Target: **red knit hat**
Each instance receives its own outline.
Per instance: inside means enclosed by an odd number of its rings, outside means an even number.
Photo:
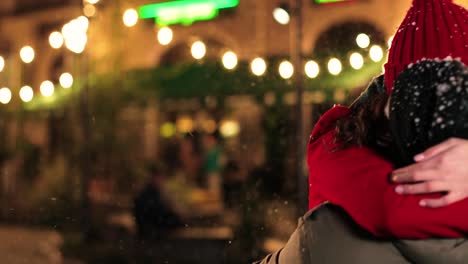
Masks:
[[[413,0],[412,5],[394,37],[388,56],[388,60],[385,66],[385,83],[388,94],[393,88],[394,82],[397,77],[407,66],[424,58],[428,59],[445,58],[449,56],[460,59],[463,63],[468,65],[468,11],[462,7],[453,3],[451,0]]]

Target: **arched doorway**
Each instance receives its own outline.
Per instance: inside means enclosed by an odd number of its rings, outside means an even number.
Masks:
[[[387,45],[384,33],[376,27],[368,22],[349,21],[333,25],[321,33],[314,46],[315,46],[314,54],[319,57],[326,56],[345,57],[348,53],[361,50],[367,51],[371,47],[374,45],[379,45],[384,48]],[[368,36],[370,43],[362,47],[358,46],[356,39],[360,34],[364,34]]]
[[[191,48],[193,43],[197,41],[201,42],[205,45],[206,49],[206,53],[203,58],[203,60],[220,60],[223,51],[227,50],[226,49],[225,45],[219,41],[211,38],[203,39],[205,38],[193,38],[177,44],[173,46],[164,53],[161,57],[160,62],[160,66],[166,66],[179,64],[190,63],[195,61],[191,53]]]

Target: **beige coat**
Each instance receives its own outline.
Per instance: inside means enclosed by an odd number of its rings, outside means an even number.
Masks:
[[[283,249],[268,256],[257,264],[342,264],[394,264],[405,263],[438,264],[456,264],[468,263],[468,244],[465,239],[404,240],[380,240],[375,238],[354,223],[344,211],[330,204],[326,204],[309,212],[304,216],[300,218],[298,226]]]

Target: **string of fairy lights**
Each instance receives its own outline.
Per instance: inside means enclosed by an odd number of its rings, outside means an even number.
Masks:
[[[374,62],[381,62],[384,56],[384,51],[382,47],[376,44],[371,46],[370,38],[366,33],[362,33],[356,36],[356,44],[362,49],[368,49],[369,58]],[[255,57],[250,63],[250,69],[253,74],[257,76],[263,76],[267,71],[268,65],[264,58],[260,57]],[[221,60],[225,68],[229,70],[235,69],[238,63],[238,58],[236,52],[229,50],[221,55]],[[191,44],[190,50],[194,59],[200,60],[204,58],[207,52],[207,47],[200,39]],[[304,71],[307,76],[312,79],[317,78],[321,72],[319,63],[313,60],[308,60],[304,66]],[[278,70],[281,77],[285,79],[291,79],[294,73],[294,68],[291,62],[284,60],[278,64]],[[157,39],[161,45],[169,45],[173,38],[173,31],[168,27],[162,27],[157,34]],[[343,71],[343,63],[337,58],[333,57],[328,60],[327,67],[330,74],[337,76]],[[353,52],[349,58],[349,63],[352,68],[356,70],[359,70],[363,68],[365,61],[364,56],[359,52]]]
[[[70,51],[76,54],[80,54],[85,50],[88,39],[87,37],[87,33],[89,25],[89,20],[87,16],[80,16],[63,25],[60,31],[54,31],[50,34],[48,39],[50,47],[53,49],[59,49],[65,46]],[[39,88],[40,94],[44,97],[53,97],[56,88],[59,84],[63,89],[68,89],[72,87],[75,80],[70,72],[63,72],[58,79],[59,83],[55,84],[49,80],[45,80],[40,83]],[[22,63],[27,64],[33,63],[36,57],[34,48],[27,44],[20,49],[19,54]],[[19,90],[18,95],[22,102],[27,103],[32,101],[36,96],[33,88],[29,85],[23,85]],[[7,87],[0,88],[0,104],[6,104],[10,103],[13,97],[11,90]],[[91,14],[90,10],[90,6],[96,10],[94,6],[100,0],[85,0],[84,13]],[[5,59],[0,55],[0,73],[5,69]]]
[[[101,0],[84,0],[83,11],[84,15],[70,21],[63,26],[60,31],[54,31],[50,34],[48,39],[50,47],[54,49],[60,49],[65,46],[70,51],[74,53],[79,54],[85,50],[88,40],[87,33],[89,25],[89,18],[95,16],[97,12],[96,5]],[[349,57],[349,65],[355,70],[359,70],[363,68],[367,57],[374,62],[381,62],[384,57],[384,50],[379,44],[372,44],[369,35],[361,33],[356,36],[356,45],[362,50],[351,53]],[[251,60],[249,64],[251,73],[257,76],[264,76],[270,66],[264,58],[260,57],[256,57]],[[172,44],[174,36],[173,30],[167,26],[163,26],[158,29],[156,37],[160,45],[165,46]],[[228,70],[234,70],[237,66],[239,61],[238,56],[233,50],[226,50],[221,56],[222,65]],[[201,40],[197,40],[191,43],[190,50],[192,57],[196,60],[200,60],[204,59],[207,53],[207,45]],[[140,19],[138,11],[132,7],[123,12],[122,21],[126,27],[131,28],[137,25]],[[304,72],[307,77],[313,79],[318,77],[323,70],[318,62],[314,60],[310,60],[304,63]],[[293,77],[295,70],[292,63],[287,60],[282,60],[277,66],[277,70],[280,76],[284,79],[289,79]],[[334,76],[338,76],[342,72],[344,67],[342,61],[335,57],[331,57],[323,67],[326,67],[329,73]],[[26,64],[32,63],[35,58],[35,52],[32,46],[27,45],[22,47],[19,53],[21,61]],[[50,97],[54,95],[56,86],[51,80],[44,80],[39,87],[39,91],[43,97]],[[31,102],[35,96],[33,87],[25,85],[19,89],[19,97],[24,103]],[[60,75],[58,85],[64,89],[70,89],[73,85],[74,79],[71,73],[65,72]],[[11,91],[7,86],[0,89],[0,104],[9,104],[13,96]],[[279,23],[284,24],[290,21],[280,15],[275,17]],[[0,72],[4,70],[6,62],[4,58],[0,55]],[[390,39],[388,44],[390,47],[392,39]]]
[[[364,50],[368,49],[368,54],[371,61],[376,62],[381,62],[384,57],[384,49],[378,44],[371,45],[371,39],[366,33],[361,33],[356,36],[356,43],[358,47]],[[262,76],[267,72],[268,68],[266,60],[261,57],[256,57],[250,61],[250,69],[253,74],[257,76]],[[233,50],[227,50],[221,56],[221,60],[223,65],[227,70],[231,70],[235,69],[238,63],[238,56]],[[203,59],[207,53],[207,47],[203,41],[197,40],[191,44],[190,52],[194,59],[199,60]],[[157,33],[157,40],[161,45],[166,46],[170,44],[174,37],[174,33],[170,27],[164,26],[159,29]],[[319,63],[313,60],[308,60],[304,66],[304,71],[307,76],[312,79],[317,78],[321,71]],[[125,10],[123,17],[124,26],[133,27],[138,23],[139,17],[138,13],[134,8]],[[278,70],[281,77],[285,79],[290,79],[294,74],[294,68],[291,62],[284,60],[278,64]],[[328,60],[326,67],[329,73],[335,76],[339,75],[343,69],[343,63],[337,58],[333,57]],[[365,62],[365,57],[359,52],[354,52],[349,57],[349,63],[352,68],[356,70],[363,69]],[[289,17],[282,8],[273,13],[275,18],[279,23],[284,25],[289,23]],[[388,44],[390,47],[392,41],[390,38]]]

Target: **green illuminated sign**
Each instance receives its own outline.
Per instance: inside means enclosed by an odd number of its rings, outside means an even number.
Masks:
[[[239,5],[239,0],[180,0],[178,1],[165,2],[147,5],[143,6],[139,8],[139,17],[142,19],[147,19],[154,18],[158,25],[163,26],[180,23],[185,25],[189,25],[196,21],[206,20],[210,20],[214,18],[218,15],[220,9],[232,8]]]

